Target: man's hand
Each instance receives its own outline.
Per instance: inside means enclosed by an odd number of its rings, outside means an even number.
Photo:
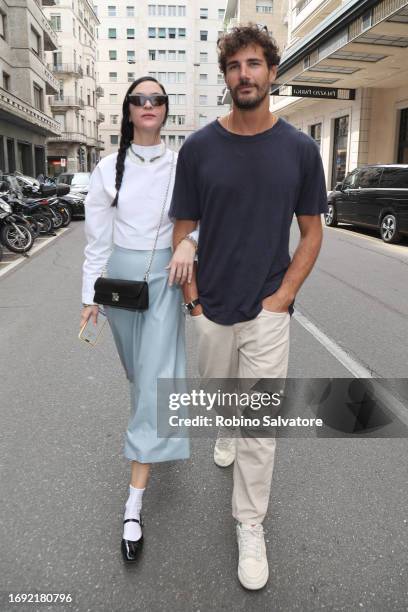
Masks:
[[[175,282],[182,285],[186,282],[191,283],[192,279],[194,259],[196,250],[195,247],[191,241],[183,239],[179,243],[173,255],[171,260],[166,268],[169,270],[169,278],[168,283],[170,287]]]
[[[201,305],[202,304],[197,304],[193,310],[191,311],[191,315],[192,317],[197,316],[203,314],[203,309]]]
[[[278,289],[275,293],[265,298],[262,302],[262,306],[265,310],[278,313],[288,313],[288,309],[293,300],[294,299],[290,297],[282,291]]]

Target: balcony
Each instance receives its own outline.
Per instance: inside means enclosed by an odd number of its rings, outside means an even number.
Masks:
[[[99,139],[98,138],[96,148],[100,150],[104,150],[105,149],[104,142],[105,141],[103,141]]]
[[[83,77],[83,70],[81,66],[77,64],[59,64],[55,65],[51,64],[48,64],[47,68],[55,74],[65,74],[72,75],[80,77]]]
[[[44,65],[43,71],[44,75],[44,79],[46,87],[46,94],[50,95],[55,94],[57,94],[59,90],[59,83],[58,81],[50,71]]]
[[[41,0],[41,5],[49,7],[56,6],[57,3],[56,0]]]
[[[0,87],[0,114],[12,115],[13,122],[21,126],[45,135],[51,134],[56,135],[60,134],[60,125],[53,118],[22,100],[10,92]]]
[[[44,51],[54,51],[58,49],[58,35],[44,15],[42,13],[41,18],[41,24],[43,29],[44,45]]]
[[[98,111],[97,116],[96,123],[101,123],[105,121],[105,115],[103,113],[99,112]]]
[[[49,104],[51,108],[56,108],[60,109],[64,108],[68,109],[69,108],[77,108],[84,109],[84,101],[78,97],[72,96],[60,96],[56,95],[54,96],[49,96]]]
[[[337,8],[341,5],[341,0],[298,0],[292,13],[292,37],[303,37],[315,27],[324,19],[329,15]]]
[[[48,138],[46,142],[66,142],[73,143],[86,144],[87,138],[85,134],[77,132],[61,132],[61,136],[52,137]]]
[[[101,86],[97,86],[99,87],[96,87],[96,94],[97,98],[102,97],[104,97],[104,90]]]

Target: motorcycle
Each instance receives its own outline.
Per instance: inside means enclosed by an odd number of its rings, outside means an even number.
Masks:
[[[17,215],[13,214],[12,206],[0,197],[0,242],[9,250],[16,253],[27,253],[32,247],[34,243],[34,237],[30,229],[28,222],[23,218]]]

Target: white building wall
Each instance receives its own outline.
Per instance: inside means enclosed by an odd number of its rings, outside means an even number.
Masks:
[[[105,144],[104,155],[114,152],[118,146],[123,99],[132,81],[142,76],[152,74],[162,83],[170,97],[170,115],[175,116],[174,124],[170,119],[162,132],[170,148],[178,149],[189,134],[225,112],[217,102],[222,95],[224,81],[220,80],[217,62],[216,43],[223,26],[224,0],[161,0],[160,4],[152,0],[128,0],[124,3],[114,0],[97,0],[97,13],[101,23],[99,28],[97,66],[98,80],[104,91],[104,97],[100,99],[99,109],[105,116],[105,121],[100,126],[100,135]],[[117,39],[109,39],[109,28],[116,28]],[[127,28],[134,28],[135,39],[127,39]],[[109,15],[108,6],[116,6],[116,16]],[[149,28],[155,28],[156,38],[149,38]],[[206,41],[200,40],[200,31],[208,32]],[[117,51],[117,60],[110,59],[109,51]],[[177,53],[177,61],[170,61],[169,52]],[[134,6],[134,16],[129,16],[127,6]],[[128,62],[128,52],[134,53],[134,63]],[[175,29],[176,38],[169,38],[169,29]],[[158,37],[159,28],[164,28],[165,38]],[[166,51],[166,59],[159,59],[159,51]],[[150,59],[149,50],[156,52],[156,59]],[[180,59],[179,51],[185,51],[185,60]],[[113,81],[110,73],[117,73],[117,82]],[[180,28],[185,28],[185,38],[180,36]],[[169,14],[174,11],[168,7],[176,7],[177,15]]]

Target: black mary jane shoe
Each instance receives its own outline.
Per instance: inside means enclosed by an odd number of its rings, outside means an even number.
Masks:
[[[136,562],[143,546],[143,534],[140,539],[136,541],[122,539],[121,544],[121,549],[124,561],[127,563],[132,563]],[[123,521],[123,525],[128,522],[134,522],[139,523],[142,528],[143,524],[142,519],[140,516],[140,520],[132,518],[127,519]]]

